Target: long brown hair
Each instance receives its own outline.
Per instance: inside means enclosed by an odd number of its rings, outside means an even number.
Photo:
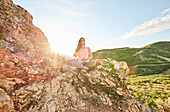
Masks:
[[[83,38],[85,41],[85,38],[81,37],[78,42],[78,44],[75,50],[73,57],[76,57],[76,54],[80,49],[82,47],[80,43]]]

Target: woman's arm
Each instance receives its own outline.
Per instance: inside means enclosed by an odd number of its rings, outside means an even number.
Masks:
[[[93,58],[93,56],[90,48],[88,46],[87,49],[88,47],[89,57],[88,58],[89,60]]]
[[[77,57],[77,52],[75,52],[73,56],[73,57]]]
[[[77,52],[75,52],[73,56],[73,57],[77,57],[79,53],[79,51]]]

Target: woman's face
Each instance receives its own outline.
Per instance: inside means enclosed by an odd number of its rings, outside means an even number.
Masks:
[[[81,39],[80,42],[81,45],[85,45],[85,39]]]

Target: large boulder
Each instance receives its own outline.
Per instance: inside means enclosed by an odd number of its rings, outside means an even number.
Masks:
[[[103,59],[96,60],[96,66],[91,68],[88,70],[79,69],[66,62],[59,66],[53,67],[53,61],[49,58],[37,58],[31,60],[27,58],[20,54],[16,54],[12,53],[4,48],[0,48],[0,77],[1,75],[0,84],[0,97],[4,100],[0,100],[1,108],[2,108],[8,111],[17,111],[26,112],[24,111],[33,112],[35,111],[40,112],[57,112],[55,111],[64,112],[72,111],[77,112],[88,112],[86,111],[95,112],[120,112],[124,111],[133,112],[151,112],[151,109],[146,106],[147,105],[142,104],[135,99],[133,99],[127,87],[126,82],[126,77],[128,70],[128,65],[124,62],[118,62],[114,60],[108,59]],[[115,68],[115,64],[119,64],[119,68]]]

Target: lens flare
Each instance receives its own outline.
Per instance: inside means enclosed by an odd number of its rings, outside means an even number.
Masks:
[[[114,67],[114,69],[119,70],[120,66],[120,64],[115,64]]]

